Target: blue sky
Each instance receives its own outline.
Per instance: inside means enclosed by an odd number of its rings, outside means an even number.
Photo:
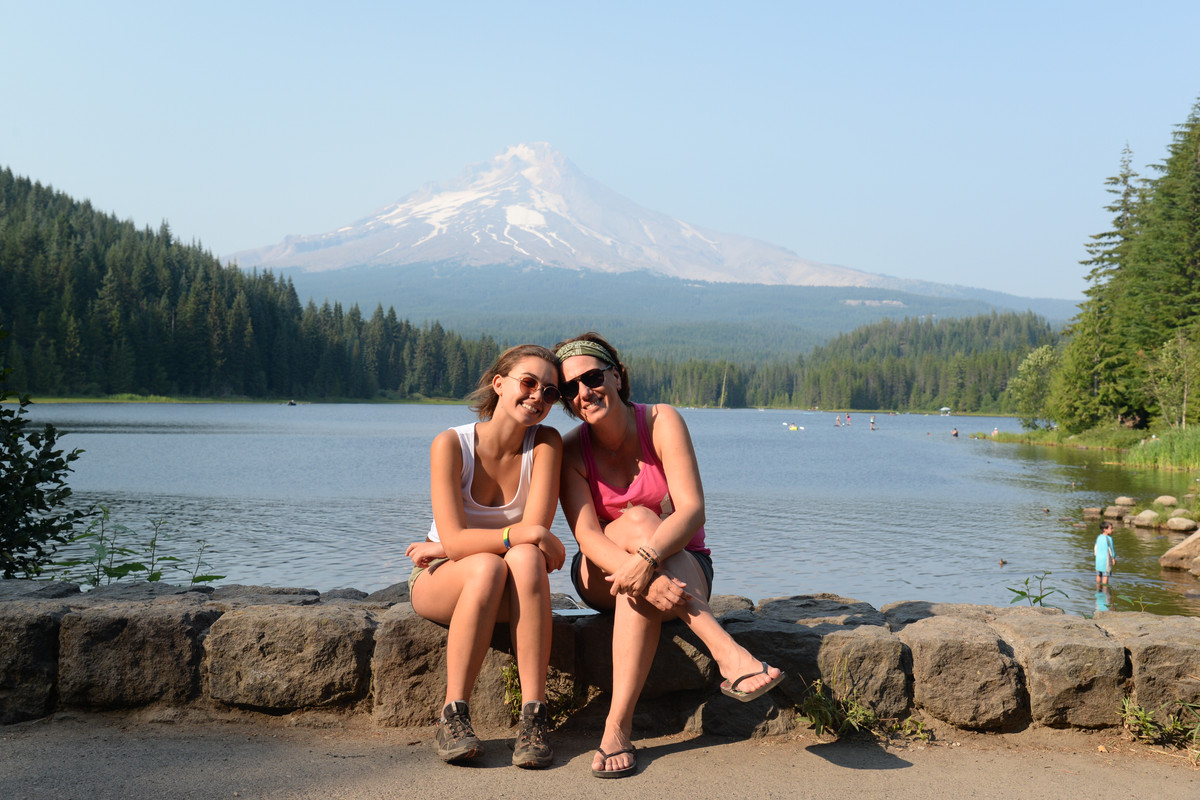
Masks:
[[[711,229],[748,235],[787,247],[803,257],[901,277],[969,285],[1022,295],[1078,299],[1084,287],[1083,244],[1109,224],[1103,181],[1117,171],[1122,147],[1130,145],[1139,172],[1164,159],[1172,132],[1200,96],[1200,62],[1195,58],[1200,2],[855,2],[391,2],[73,2],[0,0],[0,164],[143,226],[167,221],[177,236],[223,254],[277,242],[285,235],[323,233],[363,217],[428,182],[447,179],[521,141],[548,141],[589,175],[644,206]]]

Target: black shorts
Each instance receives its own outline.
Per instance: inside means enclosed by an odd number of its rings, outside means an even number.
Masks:
[[[708,596],[711,597],[714,575],[713,561],[710,554],[696,551],[684,550],[695,559],[708,584]],[[582,553],[577,551],[572,558],[571,567],[571,579],[577,594],[582,602],[594,610],[605,611],[604,609],[596,609],[587,602],[581,589],[581,573]]]

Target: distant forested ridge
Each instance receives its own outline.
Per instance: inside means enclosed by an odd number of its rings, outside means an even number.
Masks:
[[[1132,168],[1132,155],[1127,147],[1121,156],[1119,173],[1107,179],[1112,227],[1091,237],[1088,247],[1089,289],[1066,333],[1066,343],[1056,360],[1044,364],[1048,375],[1033,376],[1050,384],[1045,408],[1030,408],[1030,416],[1048,416],[1069,433],[1116,424],[1185,428],[1200,375],[1200,101],[1183,124],[1176,127],[1165,162],[1153,166],[1158,176],[1142,180]]]
[[[1006,387],[1020,364],[1035,347],[1054,344],[1057,336],[1047,321],[1031,313],[992,313],[961,319],[934,320],[926,319],[884,320],[844,334],[793,361],[744,366],[731,362],[663,362],[650,359],[633,359],[630,366],[635,395],[683,405],[871,409],[888,410],[928,410],[948,406],[959,412],[1006,413],[1009,409]]]
[[[433,323],[417,327],[378,306],[368,319],[354,306],[301,304],[291,283],[268,272],[250,273],[222,265],[207,250],[175,240],[165,222],[158,231],[144,230],[6,170],[0,171],[0,327],[11,331],[0,360],[14,370],[9,385],[34,394],[83,396],[131,393],[146,395],[340,398],[407,397],[463,397],[499,350],[490,336],[467,340]]]
[[[369,318],[355,305],[301,303],[290,279],[224,265],[201,247],[176,241],[165,222],[158,230],[142,229],[5,170],[0,172],[0,327],[11,332],[0,360],[14,370],[9,383],[23,392],[52,396],[121,394],[214,397],[349,399],[432,397],[463,399],[512,332],[505,329],[470,340],[432,321],[417,327],[378,304]],[[926,410],[946,405],[958,411],[1003,412],[1006,408],[1005,389],[1018,364],[1034,347],[1054,342],[1051,326],[1036,314],[992,313],[960,319],[886,319],[839,336],[810,352],[782,360],[671,359],[652,345],[625,347],[626,329],[604,330],[626,354],[637,399],[689,406],[754,406]]]

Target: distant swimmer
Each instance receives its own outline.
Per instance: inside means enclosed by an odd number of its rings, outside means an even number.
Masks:
[[[993,438],[994,437],[998,436],[999,430],[998,432],[998,427],[994,427],[992,434]]]
[[[959,434],[957,428],[955,427],[952,432],[952,437],[957,439]]]

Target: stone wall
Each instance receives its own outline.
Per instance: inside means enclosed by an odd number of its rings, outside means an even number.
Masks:
[[[731,596],[714,597],[713,608],[728,631],[751,651],[789,673],[779,690],[744,706],[720,695],[717,667],[685,625],[667,624],[639,709],[638,728],[742,736],[788,730],[809,684],[818,679],[842,696],[854,694],[884,718],[904,719],[915,712],[966,730],[1010,730],[1032,725],[1097,729],[1119,725],[1122,697],[1154,711],[1179,701],[1200,702],[1200,619],[1105,611],[1093,621],[1042,608],[903,602],[877,609],[861,601],[824,594],[751,601]],[[402,585],[371,595],[351,590],[321,594],[313,590],[234,586],[192,589],[155,584],[116,585],[81,594],[72,584],[0,580],[0,724],[41,718],[59,710],[119,710],[158,706],[240,710],[275,715],[323,710],[368,715],[382,727],[431,723],[444,690],[445,629],[414,614]],[[603,615],[556,612],[549,686],[552,703],[583,719],[603,717],[611,675],[611,620]],[[512,660],[507,651],[507,626],[500,625],[472,698],[473,718],[484,729],[512,725],[503,690]]]

